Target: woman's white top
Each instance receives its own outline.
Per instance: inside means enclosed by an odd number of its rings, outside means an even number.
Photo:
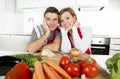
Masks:
[[[90,49],[91,47],[91,43],[92,33],[92,29],[89,27],[80,27],[81,32],[82,34],[82,38],[80,38],[78,33],[76,25],[75,27],[74,25],[72,29],[73,35],[73,41],[72,41],[75,47],[75,48],[80,49],[78,50],[82,52],[80,53],[85,53],[88,48]],[[61,52],[68,53],[69,53],[70,49],[72,48],[71,45],[70,41],[67,35],[68,31],[68,30],[63,29],[65,28],[60,28],[62,37],[61,48]]]

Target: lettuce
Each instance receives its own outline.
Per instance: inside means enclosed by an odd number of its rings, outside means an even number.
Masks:
[[[109,70],[111,78],[112,79],[120,79],[120,53],[115,53],[117,54],[113,55],[114,56],[106,60],[106,65]]]

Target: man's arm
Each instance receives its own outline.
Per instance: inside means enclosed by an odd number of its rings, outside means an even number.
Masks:
[[[60,47],[60,43],[61,43],[60,39],[55,39],[53,43],[45,45],[43,48],[44,49],[49,49],[56,52],[57,51],[59,51]]]
[[[29,43],[28,46],[27,50],[29,51],[27,52],[34,53],[39,50],[40,50],[40,49],[43,45],[43,44],[46,40],[49,34],[49,32],[48,34],[47,32],[38,39]]]
[[[41,50],[42,47],[44,42],[45,42],[50,33],[50,31],[47,24],[46,23],[45,18],[43,21],[43,27],[45,31],[45,35],[44,33],[41,37],[34,41],[29,43],[28,46],[27,50],[29,51],[27,52],[34,53],[39,50]]]

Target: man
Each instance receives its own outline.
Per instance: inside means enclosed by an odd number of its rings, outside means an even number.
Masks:
[[[28,52],[33,53],[34,53],[43,49],[50,49],[52,51],[58,51],[60,48],[60,42],[61,36],[60,32],[58,28],[58,19],[59,11],[54,7],[48,7],[45,12],[44,14],[43,25],[35,27],[34,28],[32,32],[31,41],[28,45]]]

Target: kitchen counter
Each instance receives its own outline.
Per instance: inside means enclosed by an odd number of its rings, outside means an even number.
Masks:
[[[91,55],[92,58],[96,59],[97,63],[105,70],[107,71],[106,65],[105,62],[108,58],[112,57],[112,55]],[[0,56],[7,55],[19,54],[23,53],[27,53],[29,52],[25,52],[13,51],[0,51]],[[2,77],[1,75],[0,79],[4,79],[3,75]]]

